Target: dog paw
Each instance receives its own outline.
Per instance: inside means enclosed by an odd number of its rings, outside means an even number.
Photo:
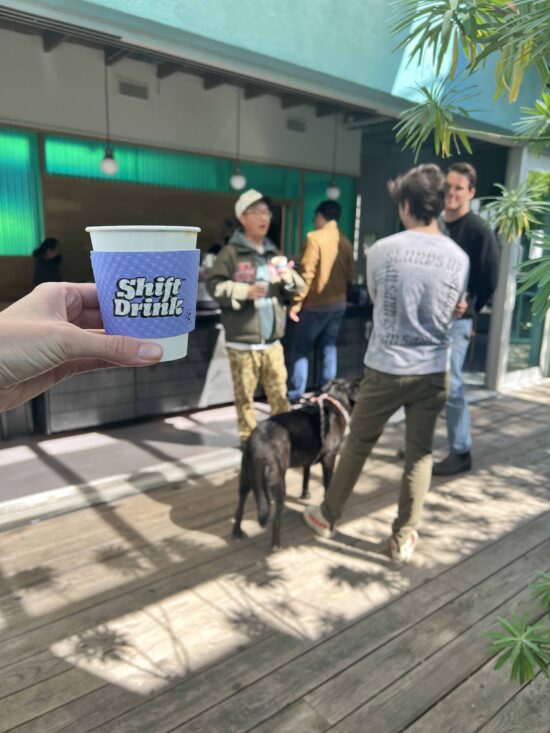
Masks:
[[[232,533],[233,540],[234,539],[241,540],[246,538],[248,536],[240,529],[234,529]]]
[[[311,498],[311,495],[309,491],[306,492],[301,494],[300,498],[303,500],[306,500]]]

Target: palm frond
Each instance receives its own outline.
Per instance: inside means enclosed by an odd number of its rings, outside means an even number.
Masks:
[[[436,72],[440,72],[448,48],[453,48],[453,55],[457,55],[460,46],[472,69],[478,65],[478,58],[489,40],[496,36],[513,12],[507,0],[397,0],[392,3],[395,16],[391,25],[392,33],[401,37],[396,49],[410,47],[408,63],[418,57],[419,63],[430,52]],[[457,66],[453,61],[453,69]]]
[[[461,145],[471,154],[471,148],[467,135],[456,125],[456,117],[469,118],[472,111],[462,105],[476,95],[474,86],[465,87],[457,85],[449,88],[445,82],[435,82],[431,87],[417,86],[424,100],[401,112],[399,121],[394,127],[396,134],[396,141],[403,144],[403,149],[412,148],[417,160],[422,147],[433,133],[435,153],[446,159],[451,156],[453,145],[457,153],[461,153]]]
[[[489,203],[485,205],[484,209],[493,225],[506,242],[513,242],[524,234],[528,234],[532,227],[541,223],[539,217],[550,211],[550,203],[541,199],[546,190],[545,184],[538,181],[534,183],[527,181],[514,189],[509,189],[500,184],[494,184],[500,189],[501,193],[499,197],[491,199]]]
[[[440,73],[448,51],[453,52],[449,78],[453,78],[457,68],[460,48],[469,62],[468,69],[471,74],[485,63],[486,58],[494,54],[499,56],[495,71],[495,97],[507,95],[510,102],[516,101],[523,80],[528,69],[534,66],[539,72],[542,88],[550,81],[548,62],[550,55],[550,0],[443,0],[396,0],[392,3],[394,11],[391,26],[392,33],[400,37],[397,47],[407,49],[409,63],[416,59],[420,62],[430,54],[436,73]]]
[[[535,148],[540,150],[543,149],[550,139],[550,93],[544,92],[539,100],[536,101],[533,108],[523,107],[520,109],[524,116],[514,126],[521,136],[532,138],[531,145]]]

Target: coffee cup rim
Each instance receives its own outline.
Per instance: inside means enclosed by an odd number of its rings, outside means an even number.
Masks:
[[[172,226],[150,225],[116,225],[112,226],[92,226],[84,228],[86,232],[140,232],[138,231],[152,232],[156,231],[161,232],[188,232],[197,233],[202,231],[199,227],[187,226]]]

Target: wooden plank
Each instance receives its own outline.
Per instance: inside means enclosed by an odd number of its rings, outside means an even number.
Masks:
[[[197,692],[205,713],[186,723],[187,719],[198,712],[196,706],[182,708],[178,701],[171,705],[167,695],[160,694],[158,700],[109,723],[112,733],[131,733],[150,730],[155,724],[155,733],[165,733],[177,726],[186,731],[222,731],[226,733],[241,731],[259,723],[293,702],[347,666],[354,660],[405,630],[432,610],[443,605],[455,597],[445,583],[445,573],[438,578],[425,584],[399,599],[309,649],[297,644],[295,659],[282,665],[274,647],[273,672],[246,687],[242,683],[239,693],[212,707],[220,697],[218,687],[211,675],[205,675],[203,684]],[[482,578],[491,573],[495,563],[500,563],[510,554],[515,557],[519,545],[507,550],[506,542],[500,541],[490,552],[486,550],[479,554],[484,555],[475,560]],[[547,536],[548,522],[548,517],[539,527],[540,537]],[[253,666],[254,655],[249,658]]]
[[[68,702],[76,696],[85,694],[89,689],[93,689],[96,683],[93,677],[76,669],[71,669],[70,671],[49,679],[38,686],[34,685],[1,701],[0,733],[4,733],[27,721],[35,718],[56,707]]]
[[[304,701],[300,700],[282,711],[258,726],[250,730],[250,733],[288,733],[291,731],[298,733],[323,733],[330,728],[330,724],[315,711]]]
[[[53,517],[32,525],[0,532],[0,550],[3,562],[28,556],[31,562],[43,559],[43,547],[48,548],[48,558],[60,548],[58,555],[70,553],[72,557],[75,553],[88,551],[88,540],[112,528],[113,522],[107,515],[115,515],[120,524],[120,529],[124,529],[124,523],[139,523],[140,527],[154,521],[166,521],[173,510],[175,520],[182,520],[196,513],[203,513],[213,498],[222,495],[229,501],[231,497],[236,503],[237,489],[237,471],[227,471],[199,484],[195,480],[124,499],[112,505],[100,505]]]
[[[28,659],[10,666],[3,669],[0,678],[0,712],[2,708],[1,700],[36,684],[42,682],[72,669],[73,665],[62,659],[54,656],[48,650],[35,655]]]
[[[459,684],[483,665],[487,659],[487,645],[484,634],[495,627],[495,619],[497,615],[504,615],[514,610],[528,613],[532,621],[540,616],[540,607],[531,597],[530,589],[526,589],[493,611],[489,617],[481,620],[460,637],[444,647],[429,659],[429,662],[420,665],[362,706],[333,728],[334,733],[355,733],[359,730],[367,730],[369,725],[379,733],[395,733],[402,731]]]
[[[353,550],[354,556],[358,556],[358,552],[362,551],[364,555],[372,551],[368,542],[362,542],[354,538],[344,543],[341,541],[337,543],[338,549],[329,543],[311,543],[311,539],[306,530],[301,527],[300,517],[293,513],[288,517],[289,523],[293,525],[288,533],[288,538],[297,543],[301,542],[305,537],[311,544],[314,554],[320,555],[318,559],[313,558],[309,559],[301,571],[301,575],[292,570],[293,574],[292,585],[284,586],[290,588],[294,594],[294,588],[304,587],[305,591],[305,597],[308,599],[314,597],[316,592],[316,585],[318,589],[319,578],[325,578],[324,572],[323,568],[331,567],[328,556],[332,554],[332,566],[337,553],[347,553]],[[351,526],[362,520],[365,510],[372,512],[374,508],[386,527],[386,518],[393,509],[390,503],[393,504],[393,493],[388,492],[385,488],[382,492],[376,501],[372,501],[372,498],[360,493],[354,500],[350,514],[350,520],[349,525]],[[311,645],[315,647],[319,647],[318,638],[311,642],[304,643],[280,633],[267,632],[268,636],[260,637],[260,643],[265,642],[267,648],[271,642],[270,653],[266,654],[270,661],[271,667],[266,664],[267,674],[282,663],[281,659],[278,655],[278,651],[281,646],[281,639],[288,640],[289,645],[287,650],[289,654],[296,654],[300,655]],[[239,551],[239,555],[234,555],[221,569],[217,567],[217,562],[211,555],[198,561],[199,569],[193,564],[193,573],[189,565],[189,577],[191,580],[191,587],[195,587],[202,582],[208,582],[217,578],[220,580],[223,578],[223,572],[231,573],[231,560],[235,561],[238,558],[242,558]],[[101,707],[101,693],[105,693],[112,689],[113,686],[103,684],[103,680],[98,677],[94,679],[91,674],[89,679],[93,679],[97,686],[93,687],[90,681],[89,693],[77,696],[76,700],[70,702],[69,705],[74,706],[74,711],[78,710],[78,702],[95,700],[96,714],[105,714]],[[154,598],[159,590],[159,585],[151,583],[144,583],[136,588],[136,584],[132,583],[131,586],[136,596],[133,603],[128,605],[128,613],[133,614],[146,600],[150,601],[151,599],[146,593],[146,588]],[[111,606],[111,599],[104,597],[108,594],[102,594],[89,600],[93,604],[89,608],[90,613],[88,617],[88,623],[92,626],[99,624],[97,611],[101,604],[107,603],[110,607],[108,610],[106,618],[115,618],[119,615],[117,610]],[[418,568],[412,568],[404,569],[404,579],[413,585],[420,582],[434,572],[441,574],[441,567],[437,568],[422,567]],[[205,599],[209,604],[214,600],[219,601],[230,588],[230,596],[228,602],[228,607],[234,600],[239,592],[239,588],[231,584],[226,587],[215,590],[212,584],[207,588]],[[492,531],[494,536],[506,526],[502,518],[498,518],[498,522],[487,533],[483,532],[470,532],[474,540],[472,544],[468,549],[469,553],[476,547],[476,543],[490,539]],[[245,576],[252,580],[255,572],[260,575],[266,571],[254,567],[254,563],[258,563],[258,558],[262,557],[265,564],[265,555],[261,555],[257,551],[249,554],[250,560],[248,565],[244,564],[245,570]],[[456,595],[456,589],[464,583],[459,572],[455,572],[454,577],[449,574],[442,586],[449,593]],[[222,659],[209,673],[204,675],[205,687],[204,685],[205,695],[200,697],[200,703],[203,707],[196,707],[201,713],[204,708],[205,702],[212,687],[206,680],[211,678],[212,670],[221,668],[226,660],[224,656]],[[60,625],[57,633],[52,636],[50,640],[53,643],[64,638],[71,632],[69,631],[71,619],[61,619],[57,613],[56,620],[65,622],[64,628]],[[159,596],[161,599],[177,593],[185,592],[188,586],[172,582],[172,586],[165,584],[164,588]],[[38,646],[38,648],[49,645],[47,642],[49,630],[41,631],[37,631],[34,641],[26,648],[31,649]],[[132,622],[125,628],[137,630],[138,634],[142,634],[150,639],[152,644],[156,644],[157,640],[151,632],[146,631],[144,626],[139,626]],[[476,495],[484,495],[484,487],[476,489],[476,486],[469,486],[467,481],[459,485],[467,487],[464,495],[474,499]],[[196,682],[195,677],[177,684],[174,689],[178,690],[179,686],[189,682],[188,693],[190,699],[192,699],[196,689]],[[128,705],[133,705],[142,701],[142,698],[131,694],[123,695],[124,703],[123,709],[127,709]],[[254,644],[252,642],[249,648],[250,652],[248,663],[251,673],[255,673],[253,648]],[[480,503],[476,508],[466,509],[464,516],[473,515],[478,511],[483,512],[483,507]],[[430,540],[426,538],[426,549],[432,548],[436,549],[441,540],[433,541],[430,546]],[[39,665],[44,665],[45,670],[49,663],[46,652],[43,657],[37,660]],[[390,573],[380,573],[376,579],[377,582],[385,578],[386,582],[392,577]],[[65,612],[73,614],[77,613],[78,604],[72,604]],[[46,617],[41,619],[37,619],[32,623],[39,624],[49,624],[51,620]],[[289,553],[289,569],[294,564],[300,560],[297,554],[292,562],[292,553]],[[353,581],[354,576],[352,572],[340,577],[346,582]],[[458,502],[451,497],[448,501],[448,505],[453,507],[454,512]],[[450,553],[446,560],[447,562],[455,562],[459,554],[455,554],[452,558]],[[191,563],[197,563],[197,554],[200,559],[201,554],[194,551]],[[363,485],[366,486],[372,486],[370,472]],[[423,594],[419,594],[417,602],[421,604],[424,597],[425,587],[422,587]],[[176,705],[181,709],[181,698],[178,700],[176,692],[174,695]],[[232,680],[232,685],[241,684],[241,678],[237,677]],[[173,574],[169,577],[179,581],[176,577],[177,568],[172,567]],[[342,596],[344,606],[346,603],[346,599],[352,596],[344,592]],[[225,694],[230,696],[235,691],[225,687]],[[36,680],[36,676],[33,678],[30,668],[28,668],[29,674],[27,680]],[[273,711],[277,716],[277,711],[288,704],[288,699],[281,706]],[[277,599],[278,590],[276,587],[273,591],[272,598]],[[287,693],[287,689],[283,689],[280,694],[283,698]],[[391,466],[391,472],[394,473],[398,472],[398,468]],[[529,511],[533,511],[536,505],[533,502],[530,507]],[[403,586],[393,589],[399,594]],[[251,597],[255,599],[261,597],[257,594],[253,593]],[[339,562],[343,570],[347,570],[348,567]],[[149,728],[143,728],[149,732],[152,730],[150,721]],[[280,556],[282,560],[286,561],[286,557],[284,554]],[[160,580],[155,572],[155,579],[156,583]],[[504,502],[499,508],[503,510],[506,505]],[[109,710],[106,712],[112,717],[113,711]],[[234,659],[235,653],[226,658]],[[146,703],[147,709],[152,703],[152,701]],[[141,719],[141,711],[135,714]],[[135,520],[139,522],[139,512]],[[512,526],[513,523],[511,519],[508,526]],[[429,557],[430,552],[426,552],[426,557]],[[133,717],[135,722],[135,717],[133,713],[129,717]],[[38,693],[41,689],[35,686]],[[87,628],[85,624],[79,628]],[[78,713],[74,719],[78,721]],[[383,463],[379,460],[378,467]],[[328,562],[322,562],[323,557]],[[83,569],[87,566],[83,563],[82,567]],[[82,618],[80,618],[78,623],[82,623]],[[177,605],[171,606],[175,610]],[[229,664],[225,670],[227,674]],[[28,528],[30,532],[34,528]],[[453,547],[453,553],[457,549]],[[224,578],[223,582],[224,586],[226,582]],[[64,707],[56,710],[64,710]],[[227,552],[224,547],[223,553]],[[485,501],[489,497],[485,496]],[[153,548],[156,543],[152,543]],[[355,646],[357,646],[356,639],[355,640]],[[52,714],[47,713],[48,717]],[[510,497],[513,498],[513,492]],[[522,511],[525,509],[522,505]],[[133,730],[131,727],[127,730]],[[82,579],[84,584],[85,578]],[[304,581],[300,580],[305,577]],[[129,588],[125,589],[130,592]],[[270,596],[267,594],[266,599]],[[387,478],[385,482],[387,486]],[[163,523],[159,523],[159,527]],[[219,522],[217,526],[221,526]],[[235,654],[239,654],[237,650]],[[139,592],[135,591],[141,589]],[[155,726],[155,733],[157,730]],[[358,610],[359,606],[355,609]]]
[[[61,547],[61,553],[64,560],[69,556],[74,557],[73,553],[68,551],[68,547],[64,545],[58,531],[53,532],[54,527],[48,523],[48,526],[42,526],[45,543],[47,535],[50,537],[55,536],[60,538],[57,544]],[[143,513],[142,514],[134,514],[134,518],[141,528],[142,525],[146,523],[148,514],[147,511],[150,505],[150,501],[148,499]],[[173,499],[171,500],[174,506],[173,516],[180,518],[180,511],[183,520],[186,514],[186,508],[182,509],[176,505]],[[222,508],[224,506],[233,508],[233,503],[230,492],[227,496],[228,505],[221,504]],[[205,514],[210,520],[211,514],[212,505],[210,505],[210,509],[207,505]],[[460,495],[462,501],[465,495],[464,487],[462,484]],[[133,541],[134,549],[138,549],[140,544],[138,535],[137,546],[136,545],[136,540]],[[74,541],[78,544],[78,539],[81,534],[77,531]],[[118,507],[116,511],[117,517],[117,522],[121,521],[118,516],[121,512]],[[17,542],[12,543],[16,546],[16,551],[20,551],[21,549]],[[152,548],[150,554],[153,558],[157,552]],[[186,524],[192,528],[194,522],[190,524],[190,520],[186,520]],[[35,543],[40,547],[42,546],[40,538],[36,538],[39,540]],[[163,522],[164,514],[161,514],[159,521]],[[75,557],[76,562],[75,563],[76,567],[80,567]],[[196,504],[201,505],[200,500],[197,500]],[[90,525],[89,518],[85,524]],[[124,524],[122,524],[120,529],[124,529]],[[37,530],[41,529],[40,525],[37,529]],[[91,512],[94,510],[86,510]],[[67,519],[66,517],[59,519]],[[80,544],[84,545],[87,543],[82,543]],[[145,517],[142,516],[145,512]],[[33,533],[28,533],[29,536]],[[189,496],[187,500],[189,502]],[[217,498],[217,493],[215,495]]]
[[[492,720],[480,729],[479,733],[542,733],[550,733],[550,699],[549,680],[543,674],[539,674],[535,680],[523,688],[499,712]]]
[[[208,690],[215,690],[216,694],[220,694],[220,682],[227,678],[227,669],[224,669],[222,677],[213,685],[207,680],[211,680],[211,675],[206,675],[203,694],[199,696],[200,704],[203,705],[208,696]],[[273,664],[281,663],[281,658],[279,652],[282,642],[280,635],[276,635],[271,644],[267,641],[267,645],[270,651],[266,658]],[[97,721],[97,715],[103,714],[104,709],[101,705],[101,697],[105,692],[105,686],[101,687],[101,680],[97,679],[98,699],[92,706],[91,714],[94,725]],[[542,528],[542,523],[537,522],[519,532],[518,536],[523,534],[523,543],[527,540],[531,541],[538,536]],[[476,563],[480,571],[484,568],[486,572],[491,572],[492,563],[487,556],[488,552],[484,551],[485,559],[478,558]],[[258,673],[255,662],[256,656],[254,649],[250,649],[250,661],[248,665],[244,665],[254,675]],[[300,648],[296,646],[296,640],[288,639],[289,644],[285,648],[287,653],[296,653]],[[155,711],[154,716],[156,721],[155,725],[159,728],[159,722],[158,718],[169,709],[164,700],[161,705],[163,712]],[[190,690],[190,694],[194,700],[193,695],[197,687],[197,681],[188,683],[184,681],[182,685]],[[492,552],[501,562],[506,556],[506,552],[502,549],[498,552]],[[132,705],[134,702],[134,698],[121,695],[124,705],[128,705],[128,700]],[[179,710],[182,691],[180,688],[180,696],[172,697],[176,703]],[[440,602],[442,598],[442,588],[440,586],[435,596]],[[141,713],[140,719],[148,720],[148,715]],[[422,592],[424,603],[426,600],[426,591],[423,587]],[[517,536],[514,552],[518,550],[517,542],[522,538]],[[92,696],[88,695],[84,700],[85,706]],[[231,693],[234,689],[225,687],[226,693]],[[107,709],[110,715],[115,713],[115,710]],[[242,678],[238,676],[236,680],[241,683],[243,682]],[[194,708],[186,704],[186,711]],[[146,636],[143,631],[139,631],[138,637],[142,635]],[[236,684],[235,677],[230,684]],[[541,524],[541,529],[537,529],[537,524]],[[210,595],[209,602],[215,600]],[[59,714],[64,715],[64,710],[61,710]],[[509,540],[508,540],[508,544],[515,544]],[[151,721],[146,724],[151,726]],[[286,641],[286,637],[282,637],[282,639]],[[38,661],[43,665],[43,661]],[[50,718],[55,717],[50,714]],[[134,720],[131,725],[135,724]]]
[[[62,634],[78,633],[79,629],[84,629],[90,624],[101,621],[106,622],[109,617],[116,616],[115,612],[128,613],[132,606],[128,607],[128,603],[117,604],[113,607],[108,603],[109,597],[104,594],[101,599],[93,599],[101,604],[101,610],[111,611],[106,618],[92,609],[88,610],[83,607],[83,614],[70,618],[68,625],[61,619],[53,622],[53,634],[46,634],[45,639],[42,632],[29,636],[20,637],[21,647],[16,643],[11,650],[14,658],[21,658],[25,653],[25,649],[29,651],[36,649],[36,639],[40,638],[42,643],[53,643],[56,639],[56,634]],[[192,572],[190,577],[194,577],[195,583],[207,580],[214,575],[223,574],[224,568],[238,567],[237,556],[226,558],[222,565],[206,563],[198,575]],[[154,597],[163,598],[166,592],[158,581],[148,591]],[[187,581],[185,576],[179,572],[177,582],[181,581],[182,586],[178,585],[172,586],[171,591],[176,592],[179,587],[185,587]],[[1,657],[3,662],[7,663],[10,659],[9,648],[3,645]],[[303,533],[307,534],[306,530],[301,530],[300,520],[296,517],[296,523],[299,528],[296,537],[290,539],[298,542]],[[133,594],[139,593],[140,583],[132,583],[127,590]],[[251,564],[258,555],[253,552],[249,555]],[[72,612],[77,611],[78,607],[72,606]],[[365,510],[358,506],[357,510],[361,512]],[[456,578],[452,581],[456,586],[458,582]],[[42,624],[48,619],[41,619]],[[149,599],[151,595],[144,596]],[[59,626],[60,631],[56,631]],[[373,499],[371,499],[371,508]]]
[[[454,690],[444,697],[433,707],[410,726],[406,728],[406,733],[426,733],[426,731],[443,731],[447,733],[467,733],[477,731],[494,716],[512,698],[517,694],[520,688],[517,683],[510,681],[506,670],[494,671],[495,659],[490,661]],[[530,728],[523,728],[522,733],[530,732]],[[501,728],[498,732],[508,731],[508,728]]]
[[[77,633],[79,629],[93,623],[94,614],[105,622],[111,617],[128,612],[128,606],[136,603],[135,594],[141,589],[150,594],[156,593],[161,598],[180,588],[220,576],[225,572],[238,572],[254,563],[265,563],[269,555],[267,549],[268,539],[266,533],[254,522],[251,528],[252,537],[242,542],[233,542],[226,547],[204,554],[194,551],[184,561],[174,563],[143,578],[139,578],[105,591],[92,597],[70,604],[50,614],[46,614],[36,619],[25,620],[17,628],[9,628],[3,632],[0,647],[0,667],[22,657],[25,649],[34,648],[29,633],[34,628],[47,627],[48,633],[42,631],[51,642],[55,640],[60,628],[63,636],[69,633]],[[300,516],[292,511],[285,519],[283,530],[284,541],[288,546],[316,542],[310,532],[304,527]],[[382,492],[368,497],[352,509],[351,514],[357,513],[361,515],[370,509],[374,510],[388,503],[388,497]],[[225,519],[222,523],[226,536],[232,526]],[[213,525],[210,529],[220,532],[220,525]],[[69,623],[63,620],[65,616],[69,616]]]
[[[420,665],[439,650],[464,634],[482,618],[488,616],[494,620],[493,610],[517,594],[545,563],[550,544],[544,543],[512,563],[439,610],[431,614],[402,634],[346,669],[306,697],[307,701],[332,723],[336,723],[362,704],[396,681],[400,676]]]
[[[208,563],[224,554],[223,562],[227,565],[228,556],[232,556],[233,562],[237,560],[239,551],[234,543],[228,548],[223,547],[219,550],[204,553],[191,552],[189,559],[181,563],[175,563],[143,578],[137,579],[115,589],[102,590],[101,595],[93,596],[90,600],[86,599],[72,603],[58,612],[44,617],[37,622],[25,622],[21,628],[8,630],[3,638],[25,634],[35,625],[54,623],[65,614],[73,617],[78,612],[97,605],[109,608],[105,603],[119,595],[123,595],[125,591],[134,593],[151,582],[159,582],[177,572],[180,577],[184,569],[189,570],[196,565],[201,565],[205,573],[200,576],[203,580],[218,574],[222,567]],[[383,493],[379,496],[369,497],[365,503],[360,502],[354,505],[349,513],[352,524],[355,517],[362,518],[366,511],[374,518],[377,509],[388,504],[388,497]],[[305,528],[301,531],[295,528],[301,527],[301,519],[292,513],[285,522],[289,530],[297,530],[296,538],[289,537],[287,543],[306,541],[311,542],[311,537]],[[507,518],[505,524],[501,526],[494,522],[492,527],[493,537],[504,529],[509,529],[509,512],[503,511]],[[258,552],[261,542],[265,543],[265,535],[259,532],[255,522],[253,526],[257,536]],[[468,529],[469,538],[475,544],[476,533]],[[448,550],[453,551],[453,543],[447,535]],[[0,655],[2,662],[9,659],[8,653]],[[458,549],[462,541],[460,535],[456,539]],[[534,504],[531,511],[539,511],[539,505]],[[16,607],[11,609],[11,613],[15,615],[19,612]],[[509,499],[512,503],[516,500],[511,492]],[[246,562],[250,562],[254,554],[247,556]],[[440,571],[434,566],[432,574]],[[429,546],[426,544],[426,551],[430,554]],[[246,546],[250,547],[250,541],[246,540]],[[486,534],[483,539],[491,539]],[[98,583],[102,582],[100,573]],[[235,569],[239,567],[236,561]],[[79,582],[78,577],[74,582]]]

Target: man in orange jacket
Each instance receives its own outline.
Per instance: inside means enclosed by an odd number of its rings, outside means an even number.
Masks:
[[[308,368],[308,355],[317,340],[320,344],[322,357],[320,381],[316,386],[317,393],[323,384],[337,375],[337,358],[336,343],[346,309],[347,289],[355,275],[355,267],[352,244],[337,228],[342,209],[334,200],[326,200],[318,206],[315,213],[315,231],[308,233],[299,271],[307,287],[296,297],[288,315],[298,324],[294,332],[291,362],[291,376],[288,397],[291,402],[298,402],[307,388]]]

